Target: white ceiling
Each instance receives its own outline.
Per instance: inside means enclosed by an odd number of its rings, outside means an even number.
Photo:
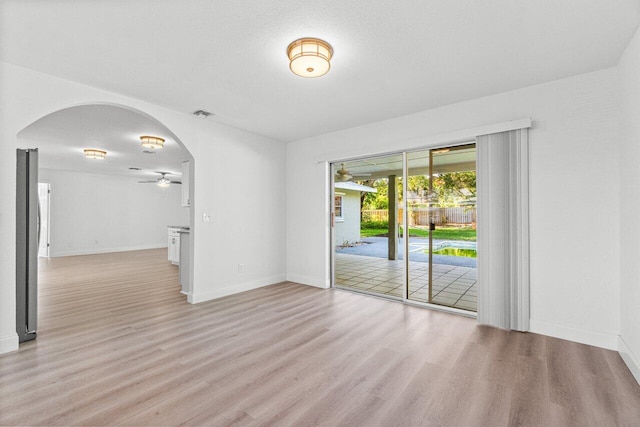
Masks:
[[[26,128],[17,136],[20,148],[39,148],[39,167],[45,168],[104,174],[127,175],[146,180],[160,177],[155,171],[170,172],[167,178],[179,179],[181,175],[181,162],[189,160],[190,155],[174,139],[165,127],[139,114],[122,108],[104,105],[74,107],[53,113],[37,121]],[[158,136],[165,139],[164,149],[150,150],[141,146],[140,135]],[[102,160],[85,159],[84,148],[94,148],[108,151],[106,159]],[[130,170],[129,167],[140,167],[141,171]],[[144,154],[144,150],[154,152],[154,154]]]
[[[637,0],[446,0],[317,0],[309,3],[296,0],[217,1],[211,0],[103,0],[81,1],[55,0],[7,0],[0,2],[0,58],[4,61],[156,103],[186,113],[202,108],[217,114],[212,120],[286,141],[320,134],[616,65],[639,22],[640,4]],[[303,79],[289,72],[285,49],[292,40],[305,36],[321,37],[333,45],[335,52],[330,73],[320,79]]]

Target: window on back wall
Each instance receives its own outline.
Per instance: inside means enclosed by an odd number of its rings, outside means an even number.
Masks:
[[[343,220],[343,198],[341,195],[338,195],[334,196],[334,211],[335,219],[338,220]]]

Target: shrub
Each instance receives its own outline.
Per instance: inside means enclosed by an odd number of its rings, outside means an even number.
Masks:
[[[388,227],[388,221],[362,221],[361,224],[361,229],[387,229]]]

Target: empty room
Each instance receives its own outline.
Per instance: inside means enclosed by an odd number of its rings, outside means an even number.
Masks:
[[[640,426],[640,173],[640,3],[634,0],[350,1],[124,1],[0,0],[0,425],[157,425],[532,426]]]

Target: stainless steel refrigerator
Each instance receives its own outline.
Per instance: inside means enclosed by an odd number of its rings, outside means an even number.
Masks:
[[[38,165],[38,149],[29,149],[25,150],[17,149],[17,170],[16,219],[16,329],[20,342],[36,339],[37,319],[37,295],[39,232]]]

